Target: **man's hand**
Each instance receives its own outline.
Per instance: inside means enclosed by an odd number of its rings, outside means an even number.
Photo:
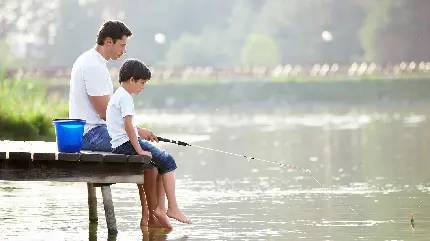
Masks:
[[[137,130],[138,128],[138,135],[142,138],[148,141],[153,141],[158,142],[157,136],[150,130],[145,128],[139,128],[138,126]]]

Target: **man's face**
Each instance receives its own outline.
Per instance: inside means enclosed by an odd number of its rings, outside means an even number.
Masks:
[[[123,38],[121,39],[119,39],[114,43],[111,41],[109,45],[109,51],[110,59],[115,60],[119,59],[124,53],[126,53],[127,36],[123,36]]]

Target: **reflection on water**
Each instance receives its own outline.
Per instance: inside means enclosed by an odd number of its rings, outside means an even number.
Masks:
[[[374,108],[354,110],[306,110],[265,112],[257,113],[214,111],[196,114],[184,113],[169,114],[146,110],[139,119],[150,124],[151,128],[160,136],[194,143],[198,145],[242,154],[290,165],[296,165],[311,170],[313,177],[322,183],[323,188],[307,173],[262,162],[191,147],[182,147],[164,143],[159,144],[175,155],[179,167],[177,171],[177,193],[180,206],[193,221],[193,225],[185,225],[174,222],[175,230],[167,234],[139,230],[140,206],[135,185],[115,184],[112,189],[119,232],[116,237],[108,237],[103,212],[101,196],[98,189],[98,204],[99,226],[89,226],[85,183],[17,182],[0,182],[0,232],[4,240],[231,240],[429,240],[427,228],[430,224],[430,168],[428,143],[430,138],[429,108],[418,108],[401,111],[390,111]],[[410,217],[413,212],[415,216],[415,232],[410,229]]]

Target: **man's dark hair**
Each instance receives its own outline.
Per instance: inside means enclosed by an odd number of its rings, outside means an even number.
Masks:
[[[121,66],[119,72],[119,83],[126,81],[133,77],[134,80],[140,80],[138,79],[147,80],[151,79],[151,73],[149,69],[142,61],[135,59],[127,59]]]
[[[125,24],[120,21],[116,20],[107,20],[109,21],[104,22],[102,26],[100,27],[99,32],[97,36],[97,44],[99,45],[103,45],[106,38],[111,38],[114,44],[115,44],[117,40],[121,39],[125,36],[128,37],[132,36],[132,32],[131,31]]]

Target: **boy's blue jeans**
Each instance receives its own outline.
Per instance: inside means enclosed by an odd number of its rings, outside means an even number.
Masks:
[[[159,174],[164,174],[173,171],[177,169],[176,162],[170,154],[165,151],[160,149],[149,142],[139,137],[138,138],[139,144],[144,151],[149,151],[152,155],[152,164],[156,166]],[[130,141],[127,141],[113,150],[112,152],[117,154],[138,155],[134,148]]]
[[[137,155],[137,153],[132,145],[130,141],[127,142],[118,147],[113,150],[112,149],[110,141],[111,141],[106,125],[102,125],[92,129],[83,136],[82,150],[100,151],[107,152],[112,152],[118,154]],[[144,151],[149,151],[152,155],[152,162],[157,168],[159,174],[164,174],[171,171],[175,170],[177,167],[175,161],[171,155],[165,151],[155,146],[149,142],[139,137],[138,139],[141,146]]]

